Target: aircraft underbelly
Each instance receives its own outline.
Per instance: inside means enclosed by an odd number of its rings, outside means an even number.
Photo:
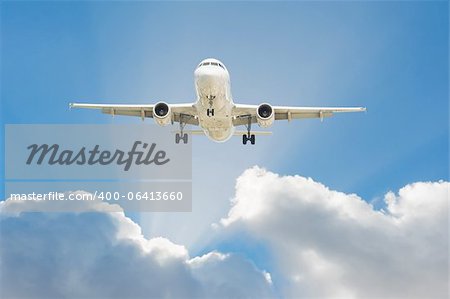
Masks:
[[[219,142],[228,140],[232,136],[234,129],[232,122],[231,111],[232,110],[230,102],[223,98],[216,98],[212,107],[208,104],[209,105],[204,106],[202,102],[199,108],[199,123],[200,127],[204,130],[207,136],[213,140]],[[214,109],[214,115],[208,115],[207,110],[210,109]]]
[[[208,130],[206,131],[206,135],[211,139],[217,142],[222,142],[226,141],[231,138],[232,135],[234,130],[231,128],[227,128],[229,129],[217,130]]]
[[[204,131],[207,136],[214,141],[221,142],[228,140],[234,134],[234,127],[232,121],[232,111],[233,103],[232,103],[228,77],[207,76],[199,78],[196,82],[197,92],[198,97],[197,106],[199,125]]]
[[[234,129],[231,118],[231,114],[224,111],[220,111],[219,113],[215,111],[214,116],[207,116],[199,118],[199,124],[204,131],[205,131],[206,135],[215,141],[225,141],[229,139],[233,133]],[[203,115],[207,115],[204,112]],[[226,108],[222,110],[227,110]]]

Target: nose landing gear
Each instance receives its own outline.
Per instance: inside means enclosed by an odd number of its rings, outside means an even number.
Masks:
[[[207,116],[209,117],[214,116],[214,108],[212,108],[213,106],[213,102],[216,97],[217,96],[211,95],[209,95],[205,98],[207,98],[209,102],[209,107],[211,107],[207,109]]]

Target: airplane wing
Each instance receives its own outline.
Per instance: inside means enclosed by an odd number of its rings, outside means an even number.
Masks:
[[[153,118],[153,110],[156,104],[155,105],[151,104],[150,105],[144,104],[135,104],[131,105],[125,104],[100,104],[78,103],[69,103],[69,108],[98,109],[103,113],[110,114],[113,116],[117,115],[134,116],[139,117],[143,120],[146,118]],[[198,120],[196,110],[191,102],[184,104],[168,104],[171,110],[172,114],[172,122],[179,122],[182,115],[183,115],[183,122],[187,124],[198,125]]]
[[[299,107],[277,106],[271,106],[274,114],[274,120],[287,120],[307,118],[319,118],[322,120],[326,117],[331,117],[334,113],[349,112],[357,112],[366,111],[366,108],[362,107]],[[257,110],[260,105],[251,105],[235,104],[233,112],[234,119],[233,123],[235,126],[248,124],[249,117],[251,117],[251,123],[257,123]]]

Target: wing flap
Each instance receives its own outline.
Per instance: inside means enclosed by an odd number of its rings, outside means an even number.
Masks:
[[[102,108],[101,111],[105,114],[115,115],[130,116],[136,116],[140,117],[151,118],[153,117],[153,113],[152,111],[140,110],[128,110],[116,109],[106,108]]]
[[[100,104],[78,103],[69,103],[69,108],[96,109],[101,110],[102,113],[107,114],[113,115],[131,116],[135,116],[143,118],[153,118],[153,111],[154,105],[126,104]],[[174,122],[179,122],[182,114],[183,116],[183,122],[187,124],[198,125],[198,120],[196,116],[196,110],[192,103],[186,103],[184,104],[169,104],[170,108],[172,112]]]
[[[71,108],[98,109],[105,109],[126,110],[135,110],[139,111],[143,109],[147,111],[152,111],[154,106],[155,105],[150,105],[142,104],[144,105],[134,104],[130,105],[126,104],[99,104],[79,103],[69,103],[69,107]]]
[[[318,118],[322,119],[326,117],[331,117],[334,113],[353,112],[357,112],[366,111],[366,108],[362,107],[299,107],[277,106],[272,106],[275,114],[275,120],[286,120],[308,118]],[[251,117],[251,123],[257,123],[256,112],[259,106],[257,105],[246,105],[236,104],[233,111],[234,120],[233,123],[235,126],[248,124],[248,117]]]
[[[286,112],[276,112],[275,115],[275,120],[289,120],[293,119],[310,118],[321,118],[334,116],[332,112],[322,112],[322,114],[319,112],[307,112],[297,113],[288,111]]]

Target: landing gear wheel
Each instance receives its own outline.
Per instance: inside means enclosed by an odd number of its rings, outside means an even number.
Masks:
[[[179,144],[182,139],[183,141],[183,143],[186,144],[188,143],[188,134],[184,133],[182,136],[180,133],[176,133],[175,138],[176,145],[177,144]]]
[[[250,142],[253,146],[255,143],[255,136],[254,134],[248,135],[244,135],[246,134],[242,135],[243,137],[243,139],[242,140],[244,145],[248,144],[247,143],[247,141],[251,141]]]
[[[209,117],[214,116],[214,109],[213,108],[209,109],[208,107],[207,112],[207,116]]]

